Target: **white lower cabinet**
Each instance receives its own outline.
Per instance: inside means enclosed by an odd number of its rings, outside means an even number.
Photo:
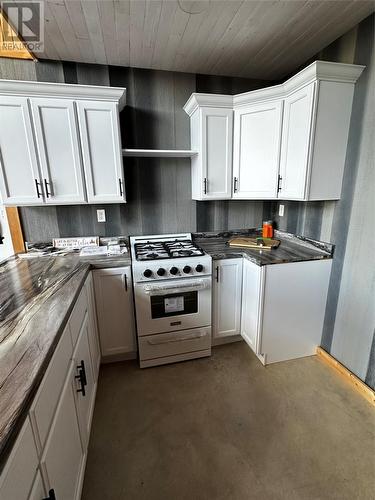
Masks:
[[[261,324],[261,301],[262,279],[265,268],[257,265],[244,258],[243,269],[242,307],[241,322],[241,335],[246,342],[256,354],[259,354],[260,326]]]
[[[321,340],[332,259],[267,265],[260,267],[246,260],[244,262],[242,311],[241,334],[243,338],[263,363],[266,364],[314,355]]]
[[[11,454],[0,477],[0,496],[1,500],[28,500],[30,491],[32,490],[34,480],[39,464],[37,451],[29,418],[27,418],[20,432],[16,442],[13,447]]]
[[[129,267],[94,270],[94,275],[95,295],[99,330],[101,353],[104,358],[116,356],[134,357],[137,349],[136,344],[132,282],[131,267]]]
[[[76,301],[68,322],[65,327],[30,409],[29,413],[0,477],[0,500],[41,500],[45,499],[70,500],[79,500],[82,488],[87,449],[94,406],[100,357],[95,320],[95,308],[93,298],[92,279],[90,274]]]
[[[97,318],[95,304],[95,298],[93,280],[91,272],[86,281],[86,289],[88,304],[88,335],[89,341],[93,375],[95,381],[98,377],[101,360],[101,356],[99,340],[98,333]]]
[[[37,471],[32,488],[31,492],[29,496],[28,500],[41,500],[46,498],[46,494],[41,474],[39,470],[37,470]]]
[[[82,445],[75,403],[74,391],[71,380],[75,371],[74,363],[72,363],[69,372],[52,425],[50,433],[41,461],[42,470],[44,471],[47,489],[53,489],[58,500],[74,500],[79,498],[83,479],[85,460],[85,453]]]
[[[86,313],[82,326],[80,334],[73,356],[74,369],[73,386],[78,414],[78,418],[81,432],[82,441],[84,446],[88,445],[91,423],[95,399],[96,389],[96,381],[94,380],[92,366],[88,334],[88,317]]]
[[[243,258],[237,258],[235,259],[226,259],[214,261],[213,294],[212,335],[213,346],[219,344],[225,341],[226,338],[241,334],[240,333],[241,307],[242,285],[242,274]]]

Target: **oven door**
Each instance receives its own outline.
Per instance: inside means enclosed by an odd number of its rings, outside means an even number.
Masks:
[[[181,279],[155,282],[139,283],[134,284],[138,336],[202,327],[211,325],[211,276],[192,279]]]

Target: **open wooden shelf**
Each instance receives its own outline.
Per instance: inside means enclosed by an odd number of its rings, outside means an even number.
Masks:
[[[174,158],[188,158],[193,156],[197,154],[197,151],[187,150],[163,150],[141,149],[123,149],[122,152],[123,156],[132,157],[160,157],[169,158],[167,157]]]

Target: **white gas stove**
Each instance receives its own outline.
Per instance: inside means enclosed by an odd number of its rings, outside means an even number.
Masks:
[[[139,349],[141,367],[153,366],[211,355],[211,284],[212,262],[211,257],[193,243],[191,233],[131,237],[130,240]]]

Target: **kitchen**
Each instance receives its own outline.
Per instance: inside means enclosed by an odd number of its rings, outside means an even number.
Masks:
[[[28,253],[1,263],[0,498],[373,498],[374,288],[372,235],[366,232],[373,225],[373,30],[372,2],[345,2],[346,11],[310,4],[311,20],[331,15],[330,30],[321,30],[308,44],[284,43],[294,53],[284,61],[262,66],[260,59],[245,73],[229,43],[223,57],[230,66],[190,65],[198,57],[197,44],[188,42],[198,24],[213,23],[219,11],[241,25],[241,15],[262,11],[259,2],[234,2],[229,13],[222,2],[195,2],[205,11],[186,13],[189,2],[45,2],[46,53],[35,60],[0,58],[1,192],[16,252],[27,241]],[[142,14],[146,22],[165,18],[187,23],[177,54],[191,48],[186,62],[176,57],[173,43],[153,68],[144,56],[136,60]],[[135,47],[120,65],[108,47],[103,57],[92,30],[94,9],[108,35],[106,8],[114,9],[116,26],[130,11]],[[85,20],[91,45],[99,52],[93,60],[82,37],[81,57],[75,57],[68,30]],[[270,250],[262,236],[262,222],[272,221],[273,238],[281,243]],[[144,51],[154,42],[154,59],[161,45],[156,32],[143,28]],[[53,239],[63,256],[30,256],[50,251]],[[84,257],[65,246],[83,246]],[[229,246],[228,240],[242,239],[240,246]]]

